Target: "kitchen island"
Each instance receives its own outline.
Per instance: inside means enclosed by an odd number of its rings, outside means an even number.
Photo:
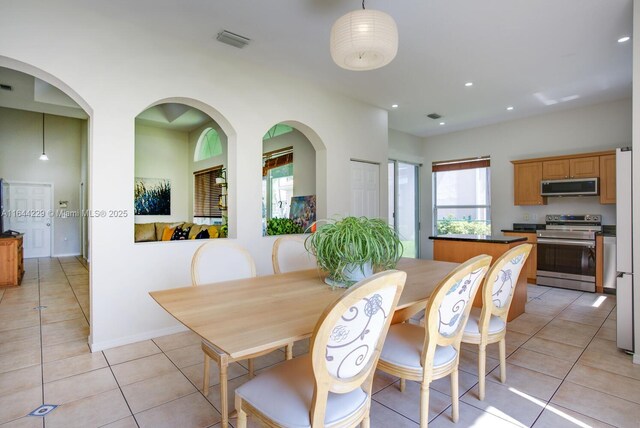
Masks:
[[[483,254],[491,255],[494,261],[508,250],[526,242],[526,237],[496,235],[474,235],[458,234],[452,235],[429,236],[434,242],[433,254],[435,260],[461,263],[473,257]],[[508,317],[509,322],[524,313],[527,300],[527,282],[526,273],[529,265],[525,264],[523,272],[518,279]],[[474,306],[482,307],[482,294],[480,289],[474,301]],[[526,263],[531,263],[528,259]]]

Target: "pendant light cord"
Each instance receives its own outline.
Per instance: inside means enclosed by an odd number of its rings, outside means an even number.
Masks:
[[[45,154],[45,115],[43,111],[42,118],[42,136],[43,150],[43,154]]]

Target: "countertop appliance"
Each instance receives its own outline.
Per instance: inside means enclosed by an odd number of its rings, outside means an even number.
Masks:
[[[578,215],[560,214],[546,215],[546,229],[537,231],[537,284],[583,291],[595,292],[595,272],[596,266],[595,235],[602,230],[602,216],[597,214]]]
[[[632,218],[632,152],[630,148],[622,149],[618,148],[616,152],[616,237],[617,241],[616,262],[617,276],[616,280],[617,310],[617,346],[622,349],[634,352],[634,333],[633,329],[634,317],[633,312],[634,282],[632,252],[632,235],[633,231]]]
[[[599,194],[599,187],[598,178],[584,178],[582,179],[545,180],[541,181],[541,196],[593,196]]]

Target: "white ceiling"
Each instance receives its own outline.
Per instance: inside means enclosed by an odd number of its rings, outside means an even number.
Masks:
[[[355,72],[341,69],[332,62],[329,51],[329,33],[334,21],[343,14],[361,7],[360,0],[191,0],[187,2],[171,0],[113,0],[108,2],[92,2],[91,7],[105,16],[169,36],[214,55],[220,52],[312,81],[331,90],[389,110],[389,127],[419,136],[428,136],[631,96],[632,66],[632,41],[623,44],[617,43],[618,38],[632,33],[632,0],[367,0],[366,7],[389,13],[397,22],[400,40],[398,54],[391,64],[375,71]],[[217,42],[214,36],[223,29],[243,35],[253,40],[249,46],[239,50]],[[440,113],[444,119],[435,121],[425,117],[432,112]],[[475,84],[469,88],[463,86],[468,80]],[[513,111],[505,111],[510,104],[515,107]],[[390,109],[397,102],[399,109]]]

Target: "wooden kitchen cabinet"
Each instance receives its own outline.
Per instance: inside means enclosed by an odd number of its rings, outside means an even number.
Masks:
[[[20,285],[24,271],[23,254],[23,235],[18,235],[16,236],[0,238],[0,287],[5,286],[16,286]]]
[[[568,179],[570,174],[570,164],[569,159],[562,159],[558,160],[554,160],[546,161],[542,162],[543,170],[542,175],[542,179],[547,180]]]
[[[543,161],[543,170],[542,179],[547,180],[582,178],[590,178],[599,177],[600,173],[600,156],[591,156],[589,157],[579,157],[564,159],[559,159]]]
[[[518,163],[514,164],[514,205],[541,205],[546,204],[546,198],[540,195],[540,183],[542,179],[543,169],[543,162],[528,162],[524,163]]]
[[[599,156],[593,156],[591,157],[582,157],[574,158],[570,159],[570,178],[592,178],[600,176],[600,165]]]
[[[600,204],[616,204],[616,155],[599,156],[600,172]]]
[[[522,274],[526,274],[527,282],[532,284],[536,284],[537,272],[537,236],[535,232],[503,232],[505,236],[511,236],[526,237],[528,243],[532,244],[532,248],[528,258],[523,269]]]

